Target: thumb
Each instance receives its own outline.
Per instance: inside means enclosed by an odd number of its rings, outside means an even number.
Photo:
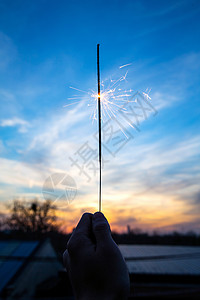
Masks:
[[[92,221],[92,226],[94,235],[96,239],[97,243],[106,242],[107,242],[112,239],[111,237],[111,233],[109,224],[107,220],[104,215],[100,212],[96,212],[93,216]]]

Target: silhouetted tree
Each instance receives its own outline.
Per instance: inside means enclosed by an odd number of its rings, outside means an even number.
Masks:
[[[34,199],[30,202],[23,202],[15,199],[10,209],[10,216],[6,220],[8,227],[12,230],[19,230],[25,232],[41,232],[43,233],[57,230],[58,228],[57,218],[55,214],[56,206],[52,205],[50,201],[40,202]]]

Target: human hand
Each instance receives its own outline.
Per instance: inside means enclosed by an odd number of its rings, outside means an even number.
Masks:
[[[67,244],[67,250],[63,253],[64,264],[69,274],[76,300],[99,300],[97,299],[106,300],[118,300],[118,299],[122,300],[127,299],[129,292],[129,277],[127,267],[120,251],[118,247],[111,237],[110,227],[107,220],[102,213],[98,212],[94,214],[86,213],[82,217]]]

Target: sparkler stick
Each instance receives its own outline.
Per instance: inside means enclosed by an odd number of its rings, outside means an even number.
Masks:
[[[97,71],[98,89],[98,121],[99,139],[99,211],[101,212],[102,201],[101,200],[102,194],[101,196],[102,181],[101,170],[102,172],[101,155],[101,120],[101,107],[100,90],[100,72],[99,55],[99,44],[97,44]]]
[[[86,91],[70,86],[70,88],[79,92],[84,93],[84,100],[88,101],[88,106],[92,106],[94,109],[91,114],[93,121],[98,121],[98,131],[99,141],[98,145],[99,151],[99,190],[98,201],[100,213],[102,209],[102,153],[101,130],[101,121],[104,118],[108,117],[109,119],[116,118],[118,111],[122,111],[124,114],[128,112],[128,108],[124,107],[126,103],[132,103],[137,102],[135,98],[137,95],[147,100],[151,99],[147,93],[143,93],[137,92],[134,94],[132,94],[133,90],[131,89],[124,89],[121,85],[126,79],[128,71],[126,71],[125,75],[121,76],[118,78],[112,79],[102,82],[102,93],[101,90],[100,77],[100,73],[99,50],[100,46],[101,45],[97,44],[97,75],[98,95],[92,90]],[[83,98],[79,94],[67,99],[72,100],[78,100],[71,103],[64,106],[70,106],[80,102]],[[125,118],[126,123],[124,127],[129,126],[136,128]],[[118,68],[122,69],[131,65],[131,63],[123,65]],[[126,134],[126,129],[124,132],[123,128],[120,128],[124,136],[128,139],[128,137]],[[102,111],[102,116],[100,115]]]

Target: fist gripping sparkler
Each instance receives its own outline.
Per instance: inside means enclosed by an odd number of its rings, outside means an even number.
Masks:
[[[99,54],[99,44],[97,44],[97,75],[98,93],[98,122],[99,140],[99,210],[101,213],[102,203],[102,167],[101,154],[102,150],[101,145],[101,107],[100,82],[100,71]]]

